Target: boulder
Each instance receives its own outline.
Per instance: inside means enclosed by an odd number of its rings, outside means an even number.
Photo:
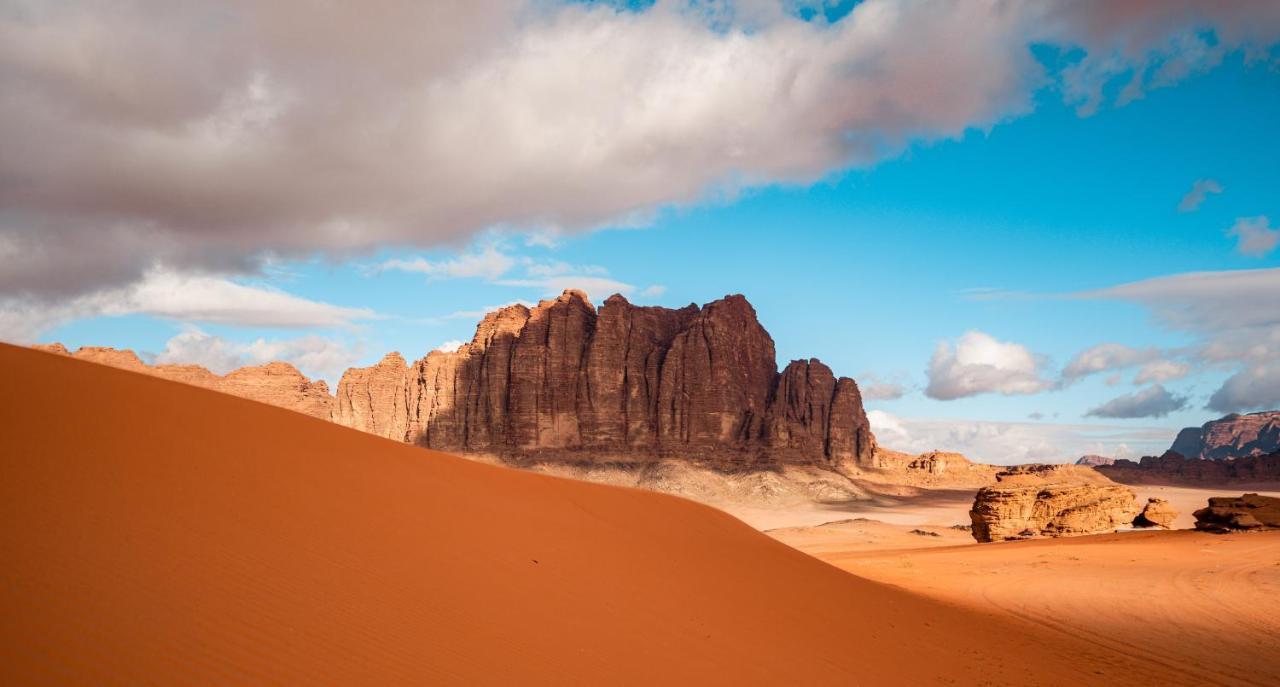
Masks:
[[[1280,529],[1280,498],[1263,496],[1253,493],[1246,493],[1239,497],[1214,497],[1209,499],[1208,507],[1195,511],[1196,529],[1216,533],[1223,533],[1244,530]]]
[[[1138,513],[1135,495],[1130,489],[1110,482],[1088,468],[1033,465],[1017,467],[997,475],[997,484],[979,489],[970,513],[973,537],[980,542],[986,542],[1042,536],[1070,536],[1109,532],[1129,525]]]
[[[1158,498],[1149,498],[1142,511],[1134,520],[1133,525],[1140,527],[1160,527],[1169,530],[1179,515],[1178,511],[1166,500]]]

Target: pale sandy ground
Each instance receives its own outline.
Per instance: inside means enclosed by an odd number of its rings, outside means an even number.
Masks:
[[[969,608],[851,575],[771,539],[715,509],[661,494],[560,479],[449,457],[240,398],[55,355],[0,345],[0,540],[0,685],[933,685],[1197,685],[1206,682],[1194,674],[1006,613]],[[1152,643],[1179,643],[1161,632]]]
[[[973,611],[999,614],[1046,630],[1060,641],[1076,640],[1116,649],[1152,665],[1174,669],[1199,684],[1280,685],[1280,532],[1216,535],[1187,531],[1138,531],[1065,539],[976,544],[968,533],[945,526],[959,519],[959,510],[939,518],[936,501],[913,511],[907,503],[894,516],[908,525],[864,520],[842,521],[818,527],[787,528],[770,531],[771,536],[856,575],[886,583]],[[1206,496],[1240,492],[1238,487],[1209,491],[1182,487],[1140,487],[1140,494],[1166,497],[1185,513],[1179,522],[1188,522],[1192,507],[1202,507]],[[940,536],[910,533],[914,529]],[[1133,684],[1117,678],[1114,684]]]

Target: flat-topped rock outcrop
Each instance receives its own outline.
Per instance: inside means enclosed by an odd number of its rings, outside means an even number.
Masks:
[[[980,542],[986,542],[1042,536],[1071,536],[1108,532],[1130,525],[1139,512],[1133,490],[1111,482],[1087,467],[1062,465],[1030,465],[1016,467],[997,475],[997,484],[979,489],[970,513],[973,537]]]
[[[1195,528],[1199,530],[1220,533],[1248,530],[1280,529],[1280,498],[1268,497],[1253,493],[1246,493],[1239,497],[1214,497],[1209,499],[1208,507],[1194,512],[1196,520]]]

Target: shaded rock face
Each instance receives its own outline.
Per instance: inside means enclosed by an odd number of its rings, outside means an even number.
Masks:
[[[1247,414],[1234,414],[1206,423],[1198,428],[1187,428],[1180,431],[1169,450],[1191,459],[1219,460],[1269,454],[1280,452],[1280,411],[1267,411]]]
[[[1133,524],[1139,527],[1159,527],[1167,529],[1171,528],[1179,513],[1168,501],[1158,498],[1150,498],[1144,506],[1141,513],[1135,518]]]
[[[1280,529],[1280,499],[1248,493],[1238,497],[1214,497],[1209,499],[1208,507],[1194,512],[1197,530],[1221,533],[1244,530]]]
[[[1072,536],[1108,532],[1130,525],[1138,512],[1135,496],[1128,488],[1061,468],[1071,468],[1075,466],[1022,466],[997,475],[998,484],[979,489],[970,513],[973,537],[980,542],[986,542],[1042,536]]]
[[[132,351],[101,347],[83,347],[72,353],[60,344],[48,344],[34,347],[47,352],[70,356],[75,358],[207,388],[303,413],[321,419],[330,419],[332,399],[325,381],[311,381],[290,364],[279,362],[241,368],[222,377],[198,365],[147,365]]]
[[[634,306],[617,294],[596,309],[580,291],[568,291],[531,309],[517,304],[485,316],[472,341],[453,352],[435,351],[408,368],[404,385],[406,419],[399,421],[399,404],[345,401],[401,392],[397,368],[374,373],[373,368],[349,371],[340,384],[334,420],[356,428],[385,428],[399,439],[442,450],[494,454],[516,460],[647,462],[667,458],[705,462],[725,467],[784,464],[822,465],[869,462],[875,445],[855,381],[837,377],[818,360],[793,361],[779,374],[772,340],[743,296],[730,296],[700,308],[692,305],[679,309]],[[372,381],[386,374],[385,391],[371,391]]]
[[[1160,456],[1147,456],[1137,462],[1129,460],[1118,460],[1110,466],[1097,466],[1097,470],[1117,482],[1137,484],[1151,483],[1158,484],[1224,484],[1236,482],[1269,482],[1280,481],[1280,452],[1269,454],[1219,460],[1189,459],[1172,450]]]
[[[1076,465],[1089,466],[1095,466],[1112,465],[1116,459],[1093,454],[1083,456],[1076,461]]]

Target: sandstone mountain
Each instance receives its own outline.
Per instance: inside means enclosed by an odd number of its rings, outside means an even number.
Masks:
[[[1233,414],[1206,423],[1200,427],[1185,428],[1179,432],[1170,450],[1190,459],[1200,459],[1217,460],[1246,457],[1280,452],[1280,411],[1266,411],[1247,414]]]
[[[453,352],[435,351],[411,364],[393,353],[373,367],[349,370],[338,385],[333,420],[390,438],[446,451],[495,455],[517,462],[546,461],[609,463],[644,463],[670,458],[729,468],[781,465],[832,466],[844,463],[869,464],[876,447],[855,381],[835,375],[817,359],[794,361],[778,372],[773,341],[758,321],[753,307],[741,296],[729,296],[701,307],[675,309],[636,306],[615,294],[597,310],[581,292],[570,290],[531,309],[517,304],[485,315],[471,341]]]
[[[1187,458],[1174,451],[1168,451],[1161,456],[1145,456],[1137,462],[1125,459],[1118,460],[1112,465],[1096,466],[1096,470],[1118,482],[1133,484],[1213,484],[1269,482],[1280,481],[1280,452],[1236,458],[1217,460]]]
[[[773,342],[744,296],[732,295],[706,305],[674,309],[636,306],[616,294],[597,310],[582,292],[571,290],[531,308],[516,304],[484,315],[471,342],[452,352],[434,351],[412,364],[393,352],[372,367],[347,370],[332,397],[323,381],[311,382],[286,362],[243,368],[221,377],[197,365],[145,365],[132,351],[87,347],[71,353],[58,344],[39,346],[45,350],[206,387],[288,408],[387,438],[456,453],[487,455],[518,463],[555,462],[603,465],[684,461],[717,468],[873,466],[876,446],[856,383],[815,359],[792,361],[779,373]],[[940,472],[946,465],[935,458],[919,467],[921,472]]]
[[[1134,491],[1114,483],[1087,467],[1063,465],[1027,465],[1014,467],[997,475],[998,483],[979,489],[970,513],[973,537],[980,542],[986,542],[1042,536],[1069,536],[1108,532],[1130,525],[1139,512]]]
[[[37,349],[198,386],[288,409],[322,419],[330,419],[332,398],[324,381],[310,381],[289,363],[273,362],[264,365],[243,367],[221,376],[197,365],[146,365],[133,351],[102,347],[82,347],[73,353],[60,344],[36,345]]]
[[[1115,463],[1115,459],[1108,457],[1092,454],[1082,456],[1076,461],[1075,465],[1090,466],[1095,467],[1105,465],[1111,465]]]

